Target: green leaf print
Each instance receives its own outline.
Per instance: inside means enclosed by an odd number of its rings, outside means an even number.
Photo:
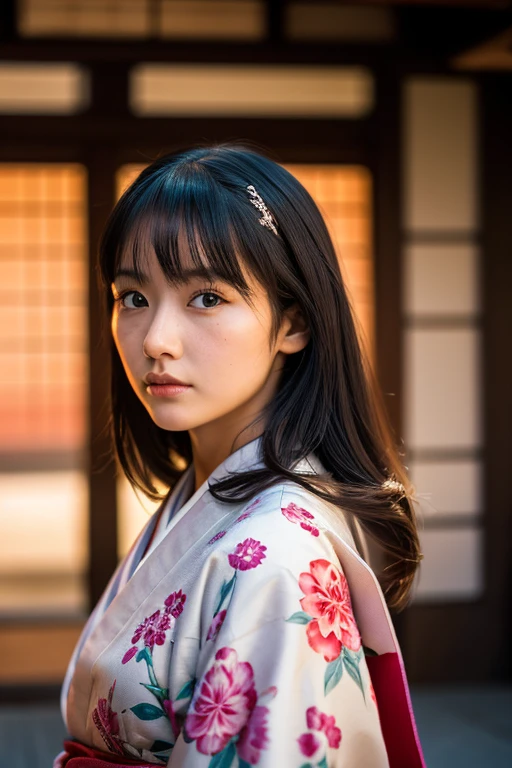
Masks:
[[[209,764],[208,768],[231,768],[233,762],[236,756],[236,749],[234,741],[231,741],[226,747],[226,748],[212,758]]]
[[[161,740],[155,740],[150,749],[151,752],[163,752],[173,748],[174,745],[168,742]]]
[[[139,683],[158,698],[162,700],[168,699],[168,689],[153,685],[149,684]]]
[[[340,682],[343,672],[343,664],[341,654],[338,658],[328,664],[326,669],[324,681],[324,694],[326,695]]]
[[[300,624],[304,625],[309,623],[312,619],[312,617],[303,611],[300,611],[295,613],[286,620],[287,622]]]
[[[176,698],[176,701],[182,699],[188,698],[192,696],[195,686],[196,682],[195,678],[186,683],[179,692]]]
[[[237,572],[235,571],[234,575],[228,582],[224,582],[220,592],[219,601],[216,609],[214,613],[214,617],[218,614],[226,598],[233,588],[236,577]]]
[[[344,646],[342,653],[343,661],[349,675],[356,683],[360,689],[365,700],[364,688],[359,666],[360,658],[359,654],[351,651]]]
[[[160,708],[154,705],[147,703],[141,703],[130,708],[133,713],[140,719],[146,721],[154,720],[165,716],[165,712]]]
[[[150,665],[152,665],[152,658],[150,653],[147,647],[144,647],[143,649],[138,652],[135,658],[136,662],[138,663],[143,660],[144,660]]]
[[[318,764],[318,768],[328,768],[328,765],[327,760],[325,755],[320,762]]]

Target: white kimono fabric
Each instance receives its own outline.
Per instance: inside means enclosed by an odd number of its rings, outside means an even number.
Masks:
[[[358,552],[343,512],[291,482],[278,483],[242,505],[220,503],[209,493],[207,480],[180,509],[180,498],[194,487],[192,465],[146,526],[115,574],[88,622],[71,661],[62,691],[62,712],[73,740],[110,754],[173,768],[220,768],[256,766],[263,768],[410,768],[423,764],[400,653],[381,589],[372,570]],[[388,682],[376,699],[368,662],[383,653],[398,660],[400,697],[396,713],[380,711],[386,702]],[[228,457],[210,476],[210,482],[237,470],[263,466],[260,455],[261,438],[256,438]],[[412,738],[414,758],[400,756],[383,732],[385,720],[399,729],[399,707],[405,712],[404,741]],[[294,470],[316,472],[324,469],[313,453]],[[403,744],[400,732],[391,737]],[[152,534],[151,547],[141,557]]]

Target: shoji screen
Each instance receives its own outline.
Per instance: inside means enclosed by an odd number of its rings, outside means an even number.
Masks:
[[[479,270],[480,259],[477,184],[476,85],[467,79],[413,77],[406,82],[404,94],[404,204],[405,240],[403,253],[404,287],[403,297],[405,377],[404,429],[410,473],[422,500],[423,525],[422,542],[425,557],[419,582],[417,601],[471,600],[477,598],[483,589],[482,530],[481,316]]]
[[[0,528],[0,616],[47,617],[80,615],[86,604],[84,573],[87,561],[87,482],[84,466],[87,404],[86,399],[88,354],[87,317],[86,174],[81,165],[0,164],[0,278],[3,290],[0,308]]]

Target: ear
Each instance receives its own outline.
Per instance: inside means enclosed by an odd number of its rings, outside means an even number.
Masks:
[[[292,354],[301,351],[307,344],[310,338],[310,330],[300,307],[297,303],[295,303],[285,310],[281,326],[279,337],[278,350],[286,354]]]

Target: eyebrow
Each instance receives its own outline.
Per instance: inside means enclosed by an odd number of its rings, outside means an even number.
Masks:
[[[176,281],[178,284],[182,284],[195,277],[201,277],[212,280],[225,280],[215,270],[206,268],[190,268],[183,271],[182,275],[180,277],[176,277]],[[133,279],[137,282],[144,285],[149,284],[150,280],[149,276],[142,272],[136,274],[135,270],[122,268],[117,270],[114,279],[114,281],[120,277],[128,277]]]

